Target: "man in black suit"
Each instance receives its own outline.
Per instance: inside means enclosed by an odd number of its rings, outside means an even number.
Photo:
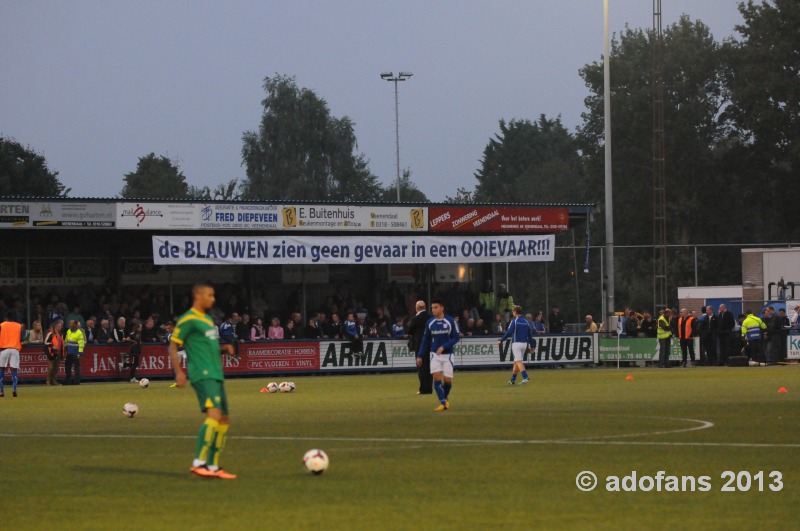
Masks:
[[[561,316],[559,308],[557,306],[553,306],[550,313],[549,318],[549,333],[563,333],[565,328],[565,319]]]
[[[415,306],[416,314],[410,321],[407,332],[409,338],[409,349],[410,353],[416,354],[422,342],[422,338],[425,330],[425,326],[431,316],[426,310],[426,305],[424,301],[417,301]],[[423,356],[421,365],[418,369],[419,385],[418,394],[432,394],[433,390],[433,385],[432,376],[430,372],[430,360],[428,356]]]
[[[735,327],[735,318],[732,312],[728,311],[725,304],[719,305],[718,323],[719,343],[720,347],[718,364],[722,366],[726,365],[728,357],[737,354],[734,350],[733,335],[733,331]]]
[[[712,366],[717,365],[717,354],[716,343],[717,339],[718,317],[714,314],[712,306],[707,306],[704,313],[698,320],[698,333],[700,337],[701,347],[700,349],[701,353],[700,357],[701,365]]]

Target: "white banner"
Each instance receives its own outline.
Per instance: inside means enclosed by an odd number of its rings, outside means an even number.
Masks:
[[[800,335],[791,335],[786,338],[787,344],[787,360],[800,360]]]
[[[554,261],[554,235],[518,236],[421,236],[351,236],[347,237],[313,236],[238,237],[214,236],[152,236],[153,262],[158,265],[227,264],[341,264],[452,263],[533,262]]]
[[[428,207],[376,206],[302,205],[284,205],[281,210],[282,223],[281,228],[289,230],[318,231],[385,231],[389,232],[416,231],[428,231]]]
[[[391,339],[366,339],[364,343],[364,355],[361,359],[353,356],[351,342],[345,341],[321,340],[320,345],[320,371],[379,369],[410,369],[416,367],[416,353],[408,351],[407,340]],[[546,335],[535,338],[536,346],[534,355],[526,353],[524,361],[527,366],[554,364],[584,364],[597,362],[597,347],[595,335],[591,334],[571,335]],[[506,341],[498,348],[497,342],[500,336],[462,337],[454,349],[453,361],[456,368],[511,365],[510,341]]]

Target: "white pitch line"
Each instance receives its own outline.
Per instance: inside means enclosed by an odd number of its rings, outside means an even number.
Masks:
[[[672,430],[667,430],[652,432],[648,432],[628,434],[613,435],[597,436],[583,437],[571,439],[560,439],[559,442],[582,441],[587,441],[603,439],[626,438],[631,437],[663,435],[681,433],[708,429],[714,426],[713,422],[698,419],[659,417],[635,417],[638,418],[645,418],[661,420],[669,420],[690,422],[700,424],[697,426]]]

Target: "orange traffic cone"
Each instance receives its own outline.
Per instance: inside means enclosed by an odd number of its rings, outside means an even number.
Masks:
[[[268,389],[267,388],[263,388],[259,391],[262,393],[268,393]]]
[[[781,387],[778,391],[778,393],[786,393],[788,392],[786,388],[785,387]]]
[[[628,376],[627,374],[626,381],[628,381],[634,380],[633,376],[629,374]]]

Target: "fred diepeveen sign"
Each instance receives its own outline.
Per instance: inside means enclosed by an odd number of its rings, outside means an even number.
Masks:
[[[554,261],[554,235],[496,236],[421,236],[285,236],[263,237],[195,236],[152,236],[154,264],[159,265],[289,264],[340,264],[345,265],[368,264],[441,263],[541,262]]]

